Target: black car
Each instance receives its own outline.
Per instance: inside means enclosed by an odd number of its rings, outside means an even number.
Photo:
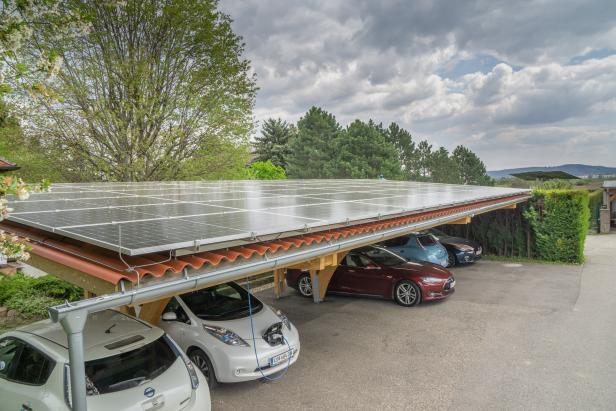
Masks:
[[[482,248],[480,244],[475,241],[466,239],[464,238],[451,236],[437,229],[433,228],[427,231],[434,236],[447,250],[448,254],[448,268],[460,264],[467,264],[472,263],[480,259],[482,254]]]

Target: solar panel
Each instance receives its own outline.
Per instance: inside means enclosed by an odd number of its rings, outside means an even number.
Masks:
[[[295,233],[326,229],[337,225],[407,214],[423,210],[525,193],[527,190],[487,187],[376,180],[280,180],[276,181],[224,181],[54,184],[50,192],[32,194],[28,200],[9,199],[9,206],[14,210],[8,218],[12,221],[63,235],[130,255],[135,255],[244,240],[249,242],[267,235],[291,235]]]

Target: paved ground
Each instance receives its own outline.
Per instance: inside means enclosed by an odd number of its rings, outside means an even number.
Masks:
[[[274,383],[257,382],[222,386],[212,392],[213,409],[218,410],[313,410],[336,409],[375,410],[390,409],[533,410],[616,409],[616,235],[590,236],[587,242],[587,263],[583,266],[541,265],[511,265],[495,262],[481,261],[473,266],[455,269],[457,292],[447,301],[406,309],[387,301],[334,296],[328,296],[327,301],[317,306],[291,292],[282,299],[273,303],[287,314],[299,329],[302,340],[302,352],[299,359],[282,380]],[[260,297],[271,303],[271,293],[264,292]]]

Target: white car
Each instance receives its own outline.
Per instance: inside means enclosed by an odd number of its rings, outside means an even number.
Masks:
[[[252,323],[248,301],[248,292],[236,283],[231,282],[174,297],[166,307],[159,324],[180,346],[208,380],[210,388],[221,382],[238,382],[257,379],[282,371],[298,359],[300,348],[298,331],[282,313],[274,310],[251,295]],[[255,355],[255,350],[258,358],[258,365]]]
[[[117,410],[186,410],[211,410],[209,389],[205,378],[162,330],[116,311],[108,310],[89,315],[83,332],[88,411]],[[71,411],[69,360],[66,335],[59,324],[46,320],[0,335],[0,408],[4,410]]]

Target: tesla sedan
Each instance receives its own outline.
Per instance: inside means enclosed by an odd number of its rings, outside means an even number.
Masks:
[[[467,264],[472,263],[480,259],[482,254],[482,248],[480,244],[475,241],[469,240],[464,238],[451,236],[437,229],[433,228],[427,231],[434,236],[446,249],[448,254],[448,266],[452,267],[459,264]]]
[[[349,252],[335,271],[328,286],[327,292],[373,296],[394,300],[398,304],[408,307],[416,305],[422,301],[426,301],[443,299],[454,293],[455,281],[451,273],[446,269],[434,264],[425,262],[409,261],[386,249],[376,246],[371,246]],[[287,284],[291,287],[297,289],[300,294],[306,297],[311,297],[313,293],[310,274],[301,270],[288,270],[287,275]]]

